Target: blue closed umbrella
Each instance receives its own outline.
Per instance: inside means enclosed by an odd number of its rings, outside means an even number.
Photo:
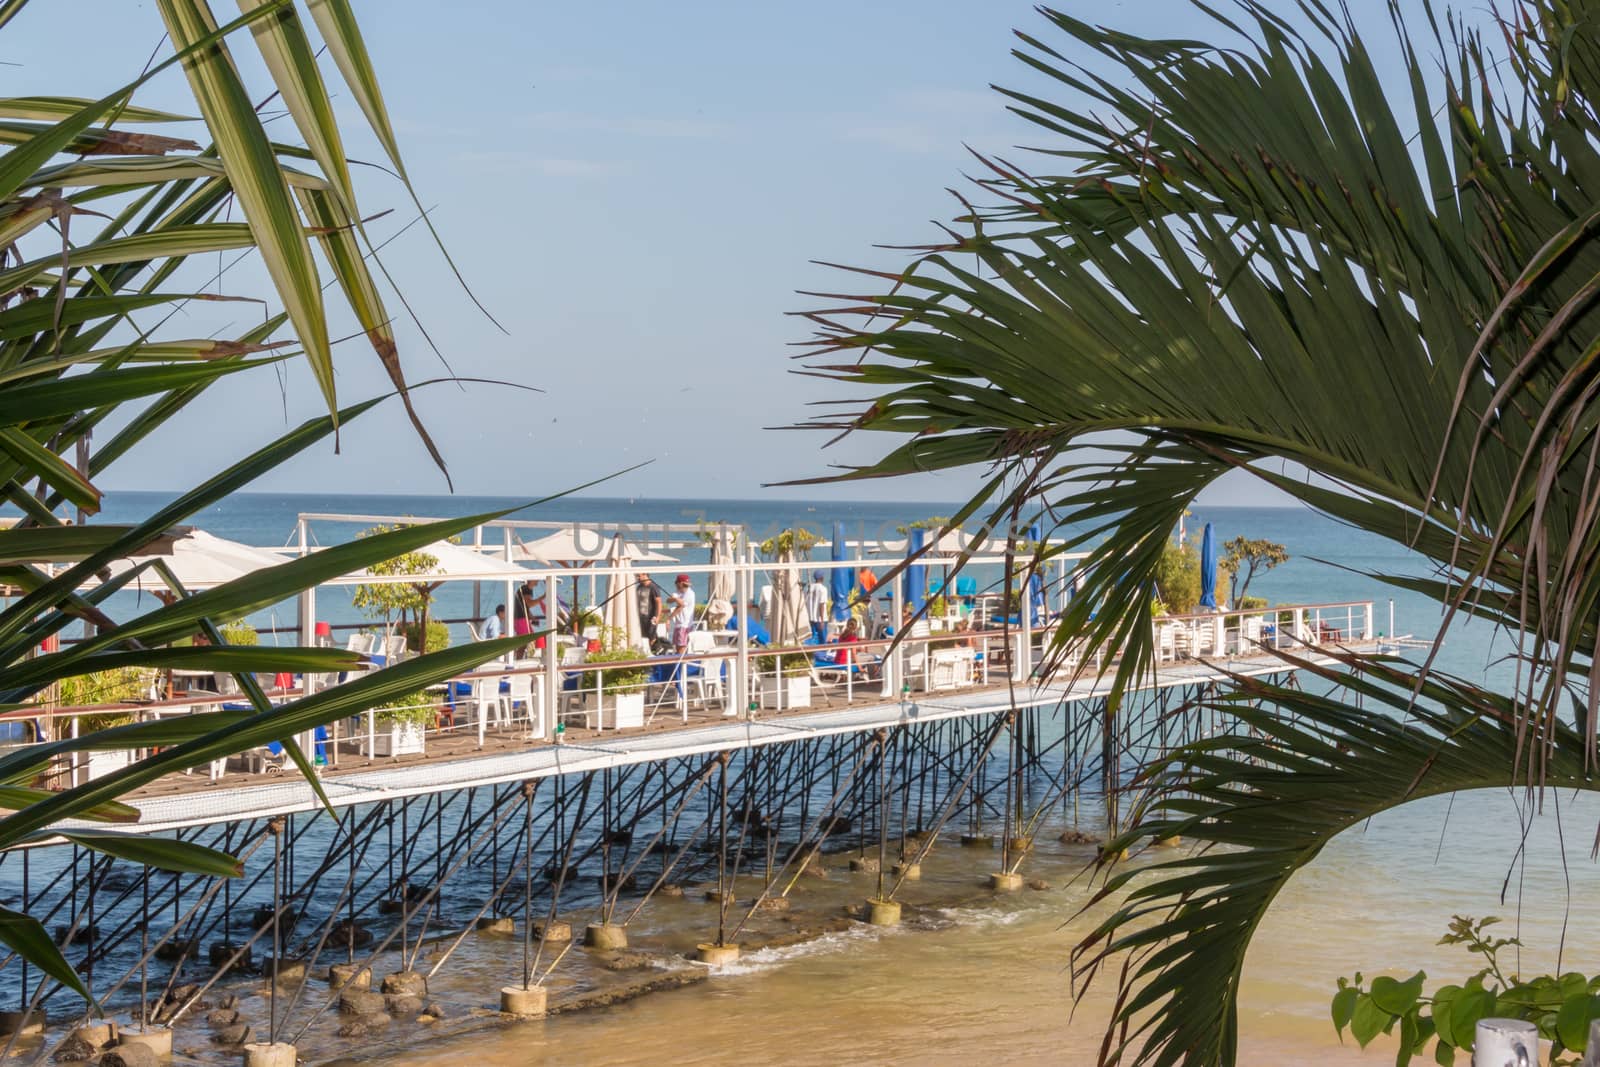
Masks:
[[[1215,538],[1212,524],[1208,521],[1204,528],[1202,539],[1200,564],[1201,578],[1201,592],[1199,603],[1201,607],[1214,609],[1218,607],[1216,598],[1217,560]]]
[[[1046,612],[1046,602],[1043,575],[1035,568],[1029,580],[1031,612],[1034,625],[1040,625]],[[1036,560],[1040,549],[1041,534],[1039,526],[1035,524],[1029,527],[1028,534]]]
[[[832,619],[837,622],[846,622],[851,616],[850,599],[854,578],[850,568],[844,567],[835,567],[830,573],[830,594],[832,601]],[[836,521],[833,525],[833,533],[831,559],[836,562],[844,562],[847,558],[843,523]]]
[[[925,565],[918,563],[907,566],[905,574],[905,602],[911,606],[915,612],[923,608],[926,597],[927,582]],[[925,531],[921,528],[913,528],[908,531],[907,552],[908,559],[920,552],[925,544]]]

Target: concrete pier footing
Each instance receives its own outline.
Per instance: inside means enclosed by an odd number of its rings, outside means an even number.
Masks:
[[[173,1047],[173,1031],[166,1027],[151,1027],[144,1029],[136,1029],[132,1028],[121,1030],[117,1036],[117,1044],[121,1046],[142,1046],[149,1049],[159,1057],[167,1057],[171,1055]]]
[[[603,950],[618,950],[627,948],[627,936],[625,927],[619,925],[594,923],[586,927],[584,943],[587,947]]]
[[[243,1046],[242,1060],[243,1067],[296,1067],[297,1053],[295,1045],[284,1043],[256,1043]]]
[[[994,848],[995,839],[993,835],[985,834],[963,834],[960,838],[961,847],[978,848]]]
[[[849,862],[849,867],[852,872],[865,873],[878,873],[880,865],[878,858],[874,856],[852,857]]]
[[[901,905],[898,901],[870,899],[867,902],[867,921],[873,925],[897,925],[901,919]]]
[[[572,940],[572,929],[570,923],[558,920],[549,922],[539,921],[533,922],[532,935],[534,939],[552,943],[567,942]]]
[[[37,1011],[0,1011],[0,1037],[8,1037],[19,1032],[24,1036],[38,1035],[43,1032],[45,1021],[45,1013]]]
[[[913,862],[896,863],[890,871],[895,877],[907,880],[920,880],[922,873],[921,863]]]
[[[1007,839],[1007,846],[1010,851],[1016,853],[1024,853],[1032,851],[1034,847],[1034,839],[1030,836],[1014,836]]]
[[[117,1038],[118,1026],[113,1020],[95,1021],[72,1029],[71,1037],[97,1050],[102,1050],[114,1044]]]
[[[425,997],[428,992],[427,978],[417,971],[401,971],[386,976],[381,985],[381,991],[386,994]]]
[[[736,944],[701,943],[697,945],[696,955],[697,961],[716,967],[724,966],[737,961],[740,955],[740,947]]]
[[[494,917],[486,916],[477,920],[476,926],[477,931],[485,933],[507,935],[515,933],[515,920],[511,917]]]
[[[1023,876],[1017,872],[996,872],[990,875],[989,882],[990,888],[999,892],[1012,892],[1020,890],[1024,883]]]
[[[503,1013],[526,1017],[536,1017],[545,1015],[547,1010],[547,989],[542,986],[523,987],[519,986],[508,986],[501,989],[501,1009]]]
[[[370,990],[372,982],[372,972],[370,968],[357,964],[335,964],[330,966],[328,973],[328,984],[336,989],[355,991]]]

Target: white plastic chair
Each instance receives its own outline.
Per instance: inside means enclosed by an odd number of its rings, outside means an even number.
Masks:
[[[508,692],[501,695],[501,709],[504,714],[503,722],[508,725],[515,721],[517,705],[521,704],[528,716],[531,724],[536,717],[542,721],[542,714],[536,715],[536,703],[537,699],[533,676],[527,673],[509,675]]]
[[[473,679],[470,701],[471,712],[476,725],[480,746],[483,742],[486,726],[491,715],[498,715],[501,707],[501,695],[499,689],[502,679],[498,676]]]
[[[406,657],[408,643],[406,637],[402,635],[389,635],[384,638],[383,651],[387,666],[393,666]]]

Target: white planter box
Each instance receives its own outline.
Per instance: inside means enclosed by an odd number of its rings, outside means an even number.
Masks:
[[[128,766],[133,762],[132,753],[128,751],[92,751],[85,754],[87,758],[79,763],[78,772],[81,784],[107,776]]]
[[[811,706],[811,681],[808,675],[783,677],[784,686],[781,705],[782,709],[797,708],[806,708]],[[772,676],[764,676],[761,681],[761,707],[766,708],[779,708],[778,698],[779,693]]]
[[[388,723],[378,722],[373,740],[374,756],[396,756],[412,754],[423,754],[425,750],[425,737],[422,725],[413,723]]]
[[[643,691],[603,694],[603,703],[600,719],[602,729],[636,728],[644,726],[644,710],[645,700]]]

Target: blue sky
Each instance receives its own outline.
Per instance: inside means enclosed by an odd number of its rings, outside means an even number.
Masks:
[[[564,488],[646,460],[650,466],[605,487],[607,495],[744,497],[762,494],[760,483],[822,474],[830,462],[862,462],[887,443],[862,439],[822,452],[823,435],[765,430],[807,418],[812,402],[844,396],[837,386],[789,374],[806,323],[787,314],[811,305],[797,290],[838,290],[857,283],[813,259],[892,269],[905,254],[872,246],[924,242],[955,209],[947,190],[975,165],[963,146],[1009,154],[1038,138],[987,85],[1029,85],[1023,66],[1009,56],[1013,26],[1050,33],[1028,2],[661,3],[430,3],[390,0],[357,4],[414,182],[464,275],[507,332],[493,328],[462,293],[419,226],[405,231],[385,251],[386,263],[456,373],[537,386],[539,394],[486,386],[429,388],[418,400],[463,492],[526,496]],[[32,4],[4,36],[6,93],[90,95],[130,79],[162,37],[151,2],[77,0],[69,5]],[[164,489],[201,476],[319,409],[308,373],[295,367],[281,380],[229,381],[188,424],[160,434],[122,463],[113,485]],[[345,432],[340,453],[307,456],[259,485],[270,490],[430,492],[445,488],[396,409],[381,410]],[[1203,27],[1186,3],[1063,5],[1126,29],[1180,35]],[[957,474],[841,488],[836,496],[882,499],[951,499],[971,489],[977,478]],[[394,208],[373,230],[390,235],[416,217],[398,184],[367,170],[361,188],[366,212]],[[384,388],[372,353],[353,343],[340,346],[340,390],[350,400]],[[413,381],[444,372],[410,324],[401,327],[402,357]],[[242,327],[259,308],[200,306],[184,332]],[[349,99],[339,99],[354,157],[380,157]],[[185,107],[177,77],[156,82],[140,103]],[[1212,502],[1262,503],[1268,494],[1244,482],[1213,493]],[[223,283],[228,292],[260,292],[262,279],[234,270]],[[234,45],[250,78],[254,49],[241,37]],[[54,61],[71,35],[71,64]]]

